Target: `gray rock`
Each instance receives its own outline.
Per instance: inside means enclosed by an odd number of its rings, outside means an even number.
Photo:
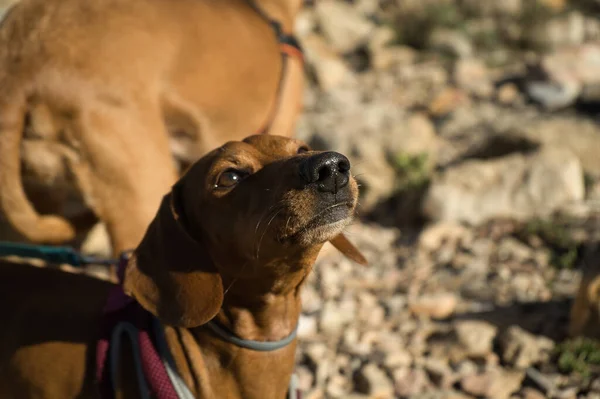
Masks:
[[[371,395],[371,397],[393,398],[394,391],[394,387],[392,382],[385,372],[375,364],[371,363],[361,368],[354,377],[355,390],[360,393]]]
[[[585,95],[586,101],[595,101],[600,99],[600,94],[597,89],[600,84],[600,45],[594,44],[568,47],[551,53],[543,57],[535,67],[531,68],[527,78],[526,90],[530,98],[538,102],[548,109],[552,110],[565,107],[574,103],[581,95]]]
[[[474,224],[478,224],[495,217],[512,217],[518,219],[526,219],[536,216],[544,216],[571,202],[581,201],[584,197],[583,171],[580,162],[570,151],[559,149],[546,149],[532,155],[515,154],[490,161],[468,161],[455,167],[451,167],[433,180],[424,201],[423,211],[430,219],[438,221],[460,221]]]
[[[320,330],[326,334],[337,334],[341,332],[346,324],[350,322],[354,319],[355,305],[350,299],[339,303],[331,300],[326,302],[320,316]]]
[[[582,91],[582,87],[579,82],[571,79],[564,79],[560,82],[536,81],[531,81],[526,83],[526,90],[529,97],[549,110],[556,110],[570,106],[577,100]]]
[[[346,53],[354,50],[367,42],[369,36],[374,29],[374,25],[351,5],[347,3],[329,0],[324,0],[316,3],[316,13],[319,25],[327,40],[335,50],[340,53]]]
[[[320,88],[325,91],[330,91],[350,81],[352,81],[353,77],[350,71],[344,62],[329,46],[319,35],[310,35],[302,39],[302,44],[304,49],[307,61],[314,71],[318,83]]]
[[[525,122],[511,130],[516,135],[541,144],[545,147],[567,149],[577,156],[585,172],[596,176],[600,175],[600,157],[597,156],[596,148],[600,148],[600,129],[596,122],[584,119],[564,117],[557,117],[555,118],[544,118],[531,122]]]
[[[470,93],[480,97],[487,98],[493,94],[494,90],[490,75],[484,62],[478,59],[470,58],[464,58],[457,61],[454,67],[454,72],[453,76],[456,83],[459,87]]]
[[[396,395],[403,397],[414,397],[425,392],[430,384],[426,372],[421,369],[406,369],[403,368],[397,369],[393,372],[395,390]]]
[[[519,390],[525,374],[520,372],[505,371],[500,369],[496,369],[484,373],[466,376],[461,379],[461,386],[464,391],[472,395],[480,397],[484,397],[492,399],[507,399],[511,397],[511,394]]]
[[[493,344],[497,331],[497,327],[486,322],[478,321],[458,321],[454,323],[454,329],[459,343],[462,345],[469,356],[477,356],[484,357],[493,351]]]
[[[500,336],[500,342],[502,349],[502,357],[503,361],[518,369],[524,369],[537,364],[548,360],[554,347],[554,342],[548,338],[536,336],[527,332],[518,326],[511,326]]]
[[[409,308],[414,315],[424,317],[429,317],[435,319],[443,319],[449,317],[455,311],[458,300],[455,294],[449,293],[440,293],[438,294],[424,295],[410,301]]]
[[[429,47],[435,50],[447,53],[459,58],[472,56],[473,52],[473,48],[472,44],[467,36],[461,32],[444,28],[436,28],[431,34],[429,38]]]
[[[525,38],[529,43],[535,46],[545,48],[559,48],[565,46],[579,45],[584,41],[586,34],[585,18],[579,11],[573,11],[566,14],[558,15],[544,22],[536,24],[529,31],[529,36]]]
[[[436,388],[440,388],[444,390],[451,388],[456,381],[456,377],[452,370],[446,362],[438,359],[429,359],[425,362],[424,367],[425,370],[428,374],[429,378]]]

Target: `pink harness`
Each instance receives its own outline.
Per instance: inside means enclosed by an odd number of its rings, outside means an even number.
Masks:
[[[128,256],[124,255],[119,259],[118,270],[119,284],[111,288],[103,313],[100,338],[97,343],[96,352],[97,370],[96,377],[100,387],[100,391],[102,399],[113,399],[115,394],[113,377],[118,373],[113,368],[119,363],[117,358],[120,354],[113,345],[121,339],[121,334],[128,334],[134,351],[134,357],[138,363],[138,380],[141,376],[142,381],[138,381],[141,397],[150,397],[160,399],[180,399],[170,380],[163,362],[156,348],[157,337],[156,330],[153,326],[155,317],[143,308],[134,300],[123,292],[122,287],[123,278]]]
[[[120,343],[125,333],[131,342],[138,381],[140,395],[141,399],[186,399],[194,397],[180,378],[166,343],[160,323],[156,317],[144,309],[132,298],[126,295],[122,288],[124,273],[130,254],[124,253],[119,260],[117,272],[119,284],[111,288],[104,308],[99,339],[96,346],[96,379],[98,383],[102,399],[114,399],[118,372],[115,368],[119,365],[120,351]],[[292,376],[288,392],[287,399],[302,399],[301,391],[296,388],[296,377]],[[230,340],[221,333],[217,332],[216,336]]]

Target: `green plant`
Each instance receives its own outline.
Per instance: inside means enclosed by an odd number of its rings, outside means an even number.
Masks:
[[[585,172],[584,173],[584,186],[587,193],[593,186],[595,182],[595,180],[594,176],[589,173]]]
[[[568,230],[558,220],[534,219],[527,223],[522,231],[525,238],[536,237],[540,239],[551,248],[551,264],[560,269],[570,269],[574,268],[579,255],[577,243],[571,237]]]
[[[430,33],[436,28],[442,28],[464,30],[464,17],[461,13],[460,9],[453,3],[429,5],[419,12],[412,12],[408,14],[400,13],[394,20],[393,26],[396,33],[396,38],[393,44],[401,44],[410,46],[419,49],[425,49],[428,45]]]
[[[430,176],[428,166],[428,153],[422,153],[415,155],[400,153],[393,160],[392,164],[396,171],[396,184],[398,191],[405,191],[422,187],[429,182]]]
[[[600,371],[600,341],[587,338],[578,338],[570,340],[564,341],[556,347],[557,363],[559,370],[563,373],[577,373],[585,377],[591,376],[592,372],[596,373]]]

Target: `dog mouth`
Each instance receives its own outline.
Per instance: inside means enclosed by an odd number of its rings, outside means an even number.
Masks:
[[[341,202],[329,206],[319,212],[311,218],[293,233],[282,236],[281,241],[312,243],[320,241],[326,241],[339,234],[344,227],[351,222],[353,205],[351,202]]]

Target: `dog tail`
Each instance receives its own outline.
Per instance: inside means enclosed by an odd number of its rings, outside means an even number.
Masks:
[[[21,145],[27,109],[26,94],[24,90],[6,90],[9,86],[13,86],[4,79],[0,83],[0,87],[4,86],[0,92],[0,209],[15,230],[32,242],[38,243],[55,244],[63,243],[72,240],[75,236],[75,230],[72,224],[60,216],[42,215],[38,213],[26,196],[21,177]]]

